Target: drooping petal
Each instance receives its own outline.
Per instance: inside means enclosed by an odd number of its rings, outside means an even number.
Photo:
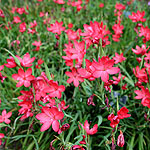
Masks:
[[[50,125],[51,127],[52,122],[50,121],[46,121],[48,122],[45,122],[42,126],[40,130],[42,132],[48,129],[49,129]]]
[[[52,127],[55,132],[58,132],[59,128],[59,122],[56,120],[54,120],[52,124]]]

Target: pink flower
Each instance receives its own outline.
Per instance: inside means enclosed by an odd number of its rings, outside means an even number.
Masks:
[[[120,129],[120,135],[119,135],[117,140],[117,144],[119,147],[123,147],[125,142],[124,139],[124,137],[122,131]]]
[[[145,14],[145,11],[141,12],[138,10],[137,9],[137,13],[133,12],[132,11],[132,15],[129,15],[129,17],[132,21],[133,22],[139,22],[137,21],[145,22],[146,20],[147,19],[143,18]]]
[[[115,57],[112,58],[115,60],[115,64],[119,63],[120,61],[120,63],[125,60],[127,59],[124,57],[123,58],[123,53],[120,54],[120,55],[117,53],[115,53]]]
[[[132,51],[137,55],[142,54],[140,55],[144,55],[149,48],[149,46],[146,50],[146,44],[143,44],[141,48],[137,45],[136,44],[136,49],[133,49],[132,47]]]
[[[63,112],[58,111],[58,108],[54,107],[50,108],[46,107],[42,107],[42,113],[36,115],[36,118],[41,121],[39,122],[43,124],[40,131],[42,132],[46,130],[52,125],[53,130],[56,132],[58,132],[59,128],[59,124],[58,120],[59,120],[63,119],[64,115]]]
[[[58,104],[58,108],[61,112],[63,110],[61,109],[66,110],[69,106],[70,105],[65,106],[65,104],[66,104],[64,100],[63,101],[62,100],[60,104]]]
[[[30,54],[28,53],[26,53],[23,58],[23,59],[17,55],[16,56],[19,60],[22,66],[27,67],[31,67],[33,65],[31,64],[35,59],[35,57],[31,58],[30,59]]]
[[[97,133],[98,129],[97,131],[98,128],[98,124],[96,124],[92,127],[94,128],[89,129],[91,128],[89,128],[90,126],[87,120],[86,120],[84,124],[84,127],[80,122],[81,125],[85,130],[88,135],[92,135],[96,133]]]
[[[18,31],[22,33],[26,31],[26,23],[24,22],[20,24],[19,27],[21,29]]]
[[[37,25],[37,23],[35,19],[32,24],[32,21],[30,24],[30,28],[35,28]]]
[[[20,68],[19,67],[18,74],[13,74],[12,77],[13,79],[18,80],[19,80],[19,81],[16,86],[17,87],[21,87],[23,85],[26,87],[28,87],[32,84],[30,82],[35,78],[32,74],[31,76],[32,72],[32,69],[30,68],[28,68],[26,72],[22,71],[24,70]]]
[[[7,118],[10,118],[12,114],[12,112],[8,112],[8,114],[5,109],[2,111],[2,117],[0,114],[0,123],[5,122],[7,124],[9,124],[11,121]]]
[[[0,71],[3,70],[4,66],[5,65],[1,65],[0,67]]]
[[[19,16],[15,16],[12,18],[14,18],[13,22],[16,23],[20,23],[21,21]]]
[[[104,3],[100,3],[99,6],[101,8],[105,7],[104,6]]]
[[[8,68],[13,68],[17,66],[17,65],[13,57],[12,56],[8,57],[11,59],[6,59],[7,63],[5,64],[4,65]]]
[[[5,18],[5,16],[3,12],[4,11],[0,9],[0,17]]]
[[[62,94],[61,93],[65,91],[65,86],[64,85],[60,85],[59,87],[57,80],[56,82],[52,80],[50,80],[49,82],[48,80],[49,86],[50,84],[49,88],[45,89],[46,94],[47,93],[51,93],[49,95],[50,97],[54,97],[61,98]]]
[[[47,26],[47,30],[51,32],[56,33],[59,35],[61,34],[62,33],[60,32],[65,30],[65,27],[62,27],[63,23],[64,22],[60,22],[60,24],[57,20],[53,25],[52,23],[50,28],[48,27]]]
[[[113,79],[116,81],[113,81],[113,84],[117,85],[121,80],[121,76],[123,81],[125,79],[125,75],[123,78],[121,73],[120,72],[118,78],[114,76],[113,75]]]
[[[63,0],[52,0],[56,3],[61,4],[65,4],[65,1]]]
[[[114,63],[114,60],[110,60],[108,56],[103,56],[101,59],[100,56],[97,63],[96,61],[92,63],[92,65],[95,69],[94,73],[93,71],[93,76],[96,78],[102,77],[101,78],[103,82],[107,82],[109,79],[109,74],[116,74],[121,70],[117,67],[113,67]]]
[[[39,51],[40,49],[41,44],[42,45],[41,41],[33,41],[35,42],[31,44],[37,47],[36,48],[35,51]]]
[[[67,83],[69,83],[73,82],[74,86],[77,87],[79,86],[79,80],[81,82],[85,81],[84,80],[80,75],[74,67],[72,70],[72,72],[67,72],[69,71],[65,72],[66,75],[70,77],[67,81]]]

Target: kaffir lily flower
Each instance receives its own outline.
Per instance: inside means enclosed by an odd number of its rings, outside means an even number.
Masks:
[[[119,147],[123,147],[125,142],[124,137],[124,136],[121,130],[120,131],[120,135],[119,135],[117,140],[117,144]]]
[[[110,60],[108,56],[103,56],[101,59],[100,56],[97,63],[95,60],[95,63],[94,61],[92,65],[95,69],[94,73],[93,71],[93,76],[96,78],[102,77],[101,78],[103,82],[107,82],[109,79],[109,74],[116,74],[121,70],[117,67],[113,67],[114,63],[114,60]]]
[[[85,150],[82,146],[78,145],[75,145],[71,147],[71,150]]]
[[[2,111],[2,115],[0,115],[0,123],[5,122],[7,124],[9,124],[11,121],[7,118],[10,118],[12,114],[12,112],[8,112],[8,114],[5,109]]]
[[[115,116],[113,113],[108,116],[108,120],[112,121],[111,122],[110,125],[113,129],[114,128],[119,124],[120,120],[118,117],[119,116]]]
[[[53,130],[56,132],[58,132],[59,128],[59,124],[58,120],[64,119],[63,118],[64,116],[63,112],[58,111],[58,108],[56,107],[49,108],[47,107],[42,107],[42,113],[36,115],[36,118],[41,121],[39,122],[43,124],[40,131],[42,132],[46,130],[52,125]]]
[[[70,127],[71,126],[67,123],[65,124],[59,129],[58,134],[60,134],[64,131],[68,130]]]
[[[126,114],[130,111],[125,107],[123,107],[117,112],[117,116],[116,116],[112,113],[108,116],[108,120],[112,121],[111,122],[110,125],[113,129],[114,128],[119,124],[121,118],[122,119],[127,118],[131,116],[130,114]]]
[[[136,98],[134,99],[142,99],[141,105],[142,104],[144,106],[148,106],[146,107],[150,108],[150,93],[147,87],[146,90],[143,86],[139,87],[141,88],[141,90],[137,90],[133,91],[138,95],[134,97]]]
[[[22,33],[26,31],[26,23],[24,22],[20,24],[19,27],[21,29],[18,31]]]
[[[1,65],[0,67],[0,71],[3,70],[4,66],[5,65]]]
[[[35,42],[31,44],[37,47],[36,48],[35,51],[39,51],[40,49],[41,44],[42,45],[41,41],[33,41]]]
[[[17,55],[16,56],[19,60],[22,66],[27,67],[31,67],[33,65],[31,64],[35,59],[35,57],[30,58],[30,54],[28,53],[26,53],[23,58],[23,59]]]
[[[6,59],[7,63],[5,64],[4,65],[8,68],[13,68],[17,66],[17,65],[13,57],[11,56],[10,55],[9,59]]]
[[[83,128],[83,130],[84,128],[87,134],[88,135],[92,135],[96,133],[97,133],[98,129],[97,131],[98,127],[98,124],[96,124],[93,126],[94,127],[90,129],[90,125],[87,120],[86,120],[83,127],[83,124],[80,123],[80,124]]]
[[[117,85],[121,80],[121,77],[123,81],[124,80],[126,76],[122,77],[122,75],[123,74],[119,73],[118,78],[114,76],[113,75],[113,79],[116,81],[113,81],[113,84]]]
[[[142,54],[140,55],[144,55],[149,48],[149,46],[146,50],[146,44],[143,44],[141,48],[137,45],[136,44],[136,49],[133,49],[132,47],[132,51],[137,55]]]
[[[115,53],[115,57],[112,58],[115,60],[115,64],[120,63],[118,62],[122,63],[120,62],[127,60],[125,59],[127,58],[123,57],[123,53],[120,54],[120,55],[117,53]]]
[[[65,4],[65,1],[63,0],[52,0],[56,3],[61,4]]]
[[[15,16],[14,15],[13,20],[14,18],[13,23],[17,23],[16,24],[21,22],[21,20],[19,16]]]
[[[57,33],[59,36],[60,34],[62,33],[60,32],[65,30],[65,27],[62,27],[63,23],[64,22],[60,22],[60,24],[57,20],[53,25],[52,23],[50,28],[48,27],[47,26],[47,30],[53,33]]]
[[[140,22],[145,22],[146,20],[147,19],[143,18],[145,14],[145,11],[141,12],[138,10],[137,9],[137,13],[133,12],[132,11],[132,15],[129,15],[129,17],[132,21],[133,22],[137,22],[142,21]]]
[[[35,78],[32,74],[31,76],[32,72],[32,69],[30,68],[28,68],[26,72],[22,71],[24,70],[20,68],[19,67],[18,74],[13,74],[12,77],[13,79],[18,80],[19,80],[19,81],[16,86],[17,87],[21,87],[23,85],[26,87],[28,87],[32,84],[30,82]]]
[[[119,119],[122,119],[127,118],[131,116],[131,114],[126,114],[130,111],[125,107],[122,107],[117,113]]]
[[[67,72],[69,71],[65,72],[66,75],[70,77],[67,81],[67,83],[69,83],[73,82],[74,86],[77,87],[79,86],[79,80],[81,82],[85,81],[84,80],[80,75],[74,67],[72,70],[72,72]]]
[[[4,134],[2,133],[0,133],[0,145],[2,144],[2,140],[1,139],[4,138]]]

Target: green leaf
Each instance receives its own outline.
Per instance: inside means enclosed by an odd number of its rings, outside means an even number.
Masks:
[[[98,126],[101,124],[103,119],[101,115],[97,116],[98,118]]]
[[[48,79],[51,80],[51,78],[50,74],[49,69],[46,64],[47,63],[44,63],[45,67],[46,74]]]

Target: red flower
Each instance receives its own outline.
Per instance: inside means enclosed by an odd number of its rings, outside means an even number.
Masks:
[[[110,60],[108,56],[103,56],[100,60],[100,58],[99,56],[98,62],[93,62],[92,65],[95,69],[94,73],[93,71],[93,76],[96,78],[102,77],[101,78],[103,82],[107,82],[109,79],[109,74],[116,74],[121,70],[117,67],[113,67],[114,63],[114,60]]]
[[[150,108],[150,93],[147,87],[146,90],[142,85],[141,87],[141,91],[139,90],[135,90],[134,92],[138,95],[134,97],[136,98],[134,99],[142,99],[141,105],[142,104],[144,106],[148,106],[146,107]]]
[[[19,67],[18,74],[13,74],[12,77],[13,79],[18,80],[19,80],[19,81],[16,86],[17,87],[21,87],[23,85],[26,87],[28,87],[32,84],[30,82],[35,78],[32,74],[31,76],[32,72],[32,69],[30,68],[28,68],[26,72],[22,71],[24,70],[20,68]]]
[[[116,10],[122,11],[120,10],[125,10],[126,6],[125,8],[125,5],[118,3],[117,2],[115,6]]]
[[[83,82],[84,80],[80,75],[74,67],[72,70],[72,72],[67,72],[69,71],[65,72],[66,75],[70,77],[67,81],[67,83],[69,83],[73,82],[74,86],[77,87],[79,86],[79,81]]]
[[[117,144],[119,147],[123,147],[125,142],[124,140],[124,136],[121,130],[120,131],[120,135],[119,135],[117,140]]]
[[[102,39],[102,46],[104,47],[109,44],[111,43],[108,41],[108,34],[110,34],[110,31],[108,30],[106,30],[106,25],[103,25],[103,22],[99,23],[95,21],[94,23],[92,22],[90,22],[90,25],[85,24],[83,25],[85,32],[80,34],[81,35],[86,37],[84,38],[89,44],[91,40],[91,44],[94,43],[99,44],[100,39]]]
[[[117,85],[121,80],[121,76],[123,81],[125,77],[125,75],[123,78],[121,73],[120,72],[118,78],[114,76],[113,75],[113,79],[116,81],[113,81],[113,84]]]
[[[136,49],[133,49],[132,47],[132,51],[137,55],[142,54],[140,55],[144,55],[149,48],[149,46],[146,50],[146,44],[143,44],[141,48],[137,45],[136,44]]]
[[[40,49],[41,44],[42,45],[41,41],[36,41],[33,43],[31,44],[37,47],[36,48],[35,51],[39,51]]]
[[[12,112],[8,112],[8,114],[5,109],[2,111],[2,117],[0,114],[0,123],[5,122],[7,124],[9,124],[11,121],[7,118],[10,118],[12,114]]]
[[[137,9],[137,13],[133,12],[132,11],[132,15],[129,15],[129,17],[132,21],[133,22],[139,22],[137,21],[145,22],[146,20],[147,19],[143,18],[145,14],[145,11],[141,12],[138,10]]]
[[[32,21],[30,24],[30,28],[35,28],[37,25],[37,23],[35,19],[32,24]]]
[[[4,11],[0,9],[0,17],[4,18],[5,16],[3,12]]]
[[[0,67],[0,71],[3,70],[4,66],[5,65],[1,65]]]
[[[72,22],[71,24],[70,22],[68,25],[68,28],[72,28],[73,26]]]
[[[81,76],[82,77],[90,80],[91,81],[95,80],[95,77],[93,77],[93,73],[95,70],[96,69],[92,66],[92,62],[89,61],[91,60],[85,59],[86,64],[86,68],[79,68],[78,71]]]
[[[46,88],[45,91],[47,93],[51,93],[49,95],[50,97],[54,97],[61,98],[62,94],[61,93],[65,91],[65,86],[64,85],[60,85],[59,87],[57,80],[56,82],[52,80],[50,80],[49,82],[48,80],[49,88]]]
[[[0,71],[0,80],[2,84],[5,79],[6,78],[7,78],[5,75],[4,77]]]
[[[75,145],[71,147],[71,150],[85,150],[82,146],[78,145]]]
[[[148,81],[148,77],[146,72],[146,68],[142,68],[141,71],[138,65],[135,70],[133,67],[133,72],[137,79],[141,82],[147,83]]]
[[[69,41],[72,40],[79,40],[80,39],[80,35],[79,34],[81,33],[81,29],[79,29],[76,31],[74,31],[70,29],[66,30],[66,31]]]
[[[23,58],[23,59],[17,55],[16,56],[19,60],[22,66],[27,67],[31,67],[33,65],[31,64],[35,59],[35,57],[31,58],[30,59],[30,54],[28,53],[26,53]]]
[[[2,144],[2,140],[1,139],[4,138],[4,134],[2,133],[0,133],[0,145]]]
[[[115,64],[119,63],[120,61],[120,63],[125,60],[127,59],[124,57],[123,58],[123,54],[122,52],[119,56],[119,54],[115,52],[115,57],[112,58],[115,60]]]
[[[22,33],[26,31],[26,23],[24,22],[20,24],[19,27],[21,29],[18,31]]]
[[[108,120],[112,121],[111,122],[110,125],[113,129],[114,128],[118,125],[116,124],[119,124],[120,120],[118,117],[119,116],[115,116],[113,113],[108,116]]]
[[[101,2],[99,5],[100,8],[103,8],[104,6],[103,2],[102,4]]]
[[[19,16],[14,16],[13,19],[14,19],[13,22],[16,23],[20,23],[21,21]]]
[[[94,128],[89,129],[91,128],[89,128],[90,126],[87,120],[86,120],[84,124],[84,127],[80,122],[81,125],[85,130],[88,135],[92,135],[96,133],[97,133],[98,129],[97,131],[98,128],[98,124],[96,124],[92,127]]]
[[[46,130],[52,125],[53,130],[56,132],[59,130],[59,124],[58,120],[59,120],[63,119],[64,115],[63,112],[58,111],[58,108],[54,107],[50,108],[44,107],[42,109],[42,113],[36,115],[36,118],[41,121],[39,122],[43,124],[40,131],[42,132]]]
[[[127,118],[131,116],[130,114],[126,114],[130,111],[125,107],[122,107],[117,113],[119,119],[122,119]]]
[[[56,3],[61,4],[65,4],[65,1],[63,0],[52,0]]]
[[[78,143],[83,144],[87,145],[86,144],[86,141],[85,140],[86,136],[84,135],[82,135],[83,139],[83,140]]]
[[[66,110],[69,106],[70,105],[65,106],[65,104],[66,104],[64,100],[63,101],[62,100],[60,104],[58,104],[58,108],[61,112],[63,110],[61,109]]]
[[[65,30],[65,27],[62,27],[63,23],[64,22],[60,22],[60,24],[57,20],[53,25],[52,23],[50,28],[48,27],[47,26],[47,30],[51,32],[56,33],[59,35],[61,34],[62,33],[60,32]]]
[[[143,42],[145,43],[150,40],[150,30],[147,25],[146,27],[143,26],[141,27],[139,33],[140,31],[139,36],[139,37],[144,36]]]
[[[11,59],[6,59],[7,63],[5,64],[4,65],[8,68],[13,68],[17,66],[17,65],[13,57],[12,56],[8,57]]]
[[[63,130],[64,131],[65,131],[69,129],[70,127],[71,126],[67,123],[65,124],[59,129],[58,134],[61,134]]]
[[[21,118],[19,119],[22,120],[23,120],[29,117],[32,117],[33,115],[33,113],[31,111],[32,105],[31,101],[23,100],[23,102],[19,102],[18,106],[21,106],[23,108],[19,109],[19,115],[22,114],[23,114]]]

